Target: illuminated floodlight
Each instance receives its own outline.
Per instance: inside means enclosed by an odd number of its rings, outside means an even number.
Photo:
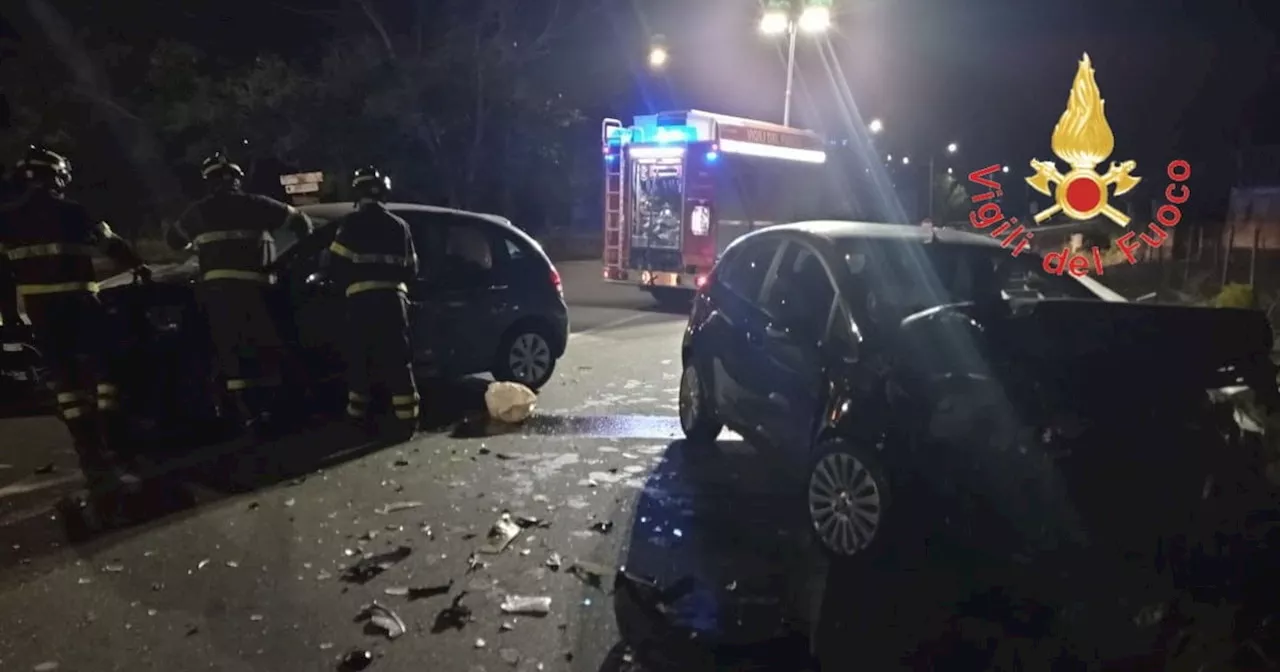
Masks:
[[[953,154],[958,151],[958,144],[953,142],[948,144],[946,148],[947,152]]]
[[[669,59],[669,54],[665,47],[659,46],[655,46],[650,49],[648,60],[650,68],[659,69],[664,68]]]
[[[735,140],[721,140],[720,148],[723,152],[768,158],[774,158],[811,163],[825,163],[827,158],[826,152],[819,150],[785,147]]]
[[[903,157],[902,158],[902,163],[905,165],[909,165],[910,161],[909,157],[905,156]]]
[[[632,158],[647,159],[679,158],[684,156],[685,148],[681,146],[633,146],[629,147],[629,154]]]
[[[883,131],[883,122],[877,118],[872,120],[868,125],[869,132],[873,134],[877,134]]]
[[[771,10],[763,13],[759,26],[760,32],[767,35],[775,35],[783,33],[788,30],[790,22],[789,18],[785,12],[777,10]]]
[[[1009,172],[1009,168],[1006,164],[1006,166],[1003,166],[1002,171],[1003,173],[1007,173]]]
[[[809,33],[817,33],[827,31],[831,24],[830,8],[821,6],[810,6],[803,10],[798,21],[799,28],[803,31]]]

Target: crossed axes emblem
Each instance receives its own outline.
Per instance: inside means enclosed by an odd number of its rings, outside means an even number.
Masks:
[[[1108,187],[1115,184],[1115,195],[1121,195],[1133,189],[1143,179],[1130,174],[1136,167],[1136,161],[1130,160],[1120,163],[1112,162],[1108,171],[1100,177],[1092,167],[1075,167],[1065,175],[1061,174],[1052,161],[1033,160],[1029,163],[1036,174],[1026,178],[1027,183],[1038,192],[1055,197],[1054,205],[1034,215],[1034,221],[1038,224],[1060,212],[1079,220],[1088,219],[1100,213],[1120,226],[1127,226],[1131,218],[1107,203]],[[1067,194],[1071,184],[1082,180],[1092,183],[1097,189],[1097,200],[1091,207],[1076,207],[1067,201]],[[1050,185],[1055,186],[1051,192]]]

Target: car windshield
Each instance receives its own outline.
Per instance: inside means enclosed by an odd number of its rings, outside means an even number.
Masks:
[[[857,278],[863,279],[875,302],[911,312],[943,304],[999,298],[1067,298],[1111,301],[1124,300],[1121,296],[1092,279],[1053,275],[1043,271],[1041,256],[1026,253],[1014,258],[1007,250],[985,246],[946,244],[920,244],[913,242],[881,242],[849,241],[843,245],[843,255],[850,272]]]

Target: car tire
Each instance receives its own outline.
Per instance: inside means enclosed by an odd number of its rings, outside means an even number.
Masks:
[[[535,323],[525,322],[512,327],[501,341],[492,372],[496,380],[520,383],[536,391],[546,384],[551,378],[557,361],[553,354],[552,339],[547,335],[547,331]]]
[[[814,452],[805,480],[805,507],[808,528],[816,544],[834,565],[845,565],[864,560],[882,552],[886,546],[885,523],[893,520],[890,516],[892,502],[887,475],[872,448],[840,439],[822,441]]]
[[[706,390],[704,379],[693,361],[690,357],[685,366],[680,380],[678,407],[681,426],[688,442],[703,445],[714,443],[723,428],[723,424],[718,418]]]

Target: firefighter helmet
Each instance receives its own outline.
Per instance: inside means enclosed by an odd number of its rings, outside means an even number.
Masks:
[[[67,158],[43,146],[31,146],[23,157],[17,164],[16,174],[19,180],[28,183],[42,183],[59,190],[65,189],[71,181],[71,164]]]
[[[368,166],[356,170],[353,175],[351,186],[358,200],[362,199],[385,200],[391,189],[391,182],[390,177],[383,174],[373,166]]]
[[[216,185],[228,184],[237,185],[244,177],[244,173],[240,166],[232,162],[222,152],[216,152],[202,163],[201,172],[203,179]]]

